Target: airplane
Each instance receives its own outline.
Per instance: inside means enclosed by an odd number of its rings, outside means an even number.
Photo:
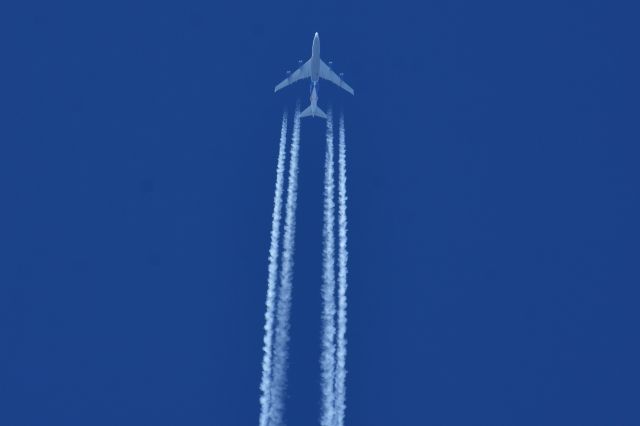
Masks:
[[[320,58],[320,41],[319,34],[316,32],[314,36],[312,47],[312,55],[310,59],[303,64],[295,71],[291,73],[280,83],[274,88],[274,93],[285,87],[301,79],[310,78],[312,85],[310,106],[301,113],[301,117],[316,116],[326,119],[326,115],[317,105],[317,101],[318,97],[316,87],[320,78],[330,81],[354,96],[354,90]]]

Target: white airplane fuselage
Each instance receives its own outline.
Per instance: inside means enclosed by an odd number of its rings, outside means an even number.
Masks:
[[[313,40],[312,49],[312,53],[310,61],[310,79],[312,83],[312,87],[310,99],[310,105],[306,111],[305,109],[306,114],[312,116],[318,116],[326,119],[326,114],[318,107],[317,103],[318,101],[317,86],[320,76],[320,65],[321,61],[320,56],[320,41],[318,33],[316,32]]]
[[[315,87],[319,80],[320,61],[321,63],[320,54],[320,42],[319,35],[316,31],[313,41],[312,48],[312,53],[310,63],[310,79]]]

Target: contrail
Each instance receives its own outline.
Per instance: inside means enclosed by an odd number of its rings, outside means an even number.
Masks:
[[[346,338],[347,318],[347,263],[348,257],[347,246],[346,179],[346,158],[345,135],[344,116],[341,113],[339,133],[339,158],[338,162],[339,168],[338,203],[338,235],[339,239],[338,248],[338,319],[337,348],[337,362],[335,388],[336,396],[336,419],[339,426],[344,424],[346,404],[346,366],[347,342]]]
[[[322,319],[323,323],[321,365],[322,389],[322,410],[320,422],[322,426],[335,426],[335,397],[334,393],[335,373],[335,356],[336,352],[335,341],[336,328],[335,323],[336,310],[335,303],[335,259],[334,255],[335,247],[334,227],[335,223],[334,182],[333,134],[332,111],[328,110],[327,118],[325,170],[324,193],[324,224],[323,235],[324,239],[323,256],[323,277],[322,296],[323,304]]]
[[[300,142],[300,110],[298,105],[295,110],[290,160],[284,230],[282,263],[280,291],[278,295],[277,308],[277,323],[275,333],[274,364],[270,411],[271,425],[278,426],[282,424],[282,417],[284,402],[284,392],[286,385],[286,375],[288,352],[290,307],[291,303],[294,246],[295,240],[295,218],[297,198],[298,157]]]
[[[277,163],[273,213],[272,214],[271,238],[269,252],[268,278],[265,319],[263,347],[262,374],[260,388],[261,393],[260,402],[261,407],[259,425],[267,426],[269,411],[271,405],[272,353],[275,316],[276,291],[280,230],[284,173],[286,150],[287,122],[287,115],[286,110],[283,114]]]

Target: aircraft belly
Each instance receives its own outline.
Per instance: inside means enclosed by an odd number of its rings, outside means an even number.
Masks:
[[[319,79],[319,73],[320,63],[319,58],[312,58],[311,67],[311,80],[315,83],[317,83]]]

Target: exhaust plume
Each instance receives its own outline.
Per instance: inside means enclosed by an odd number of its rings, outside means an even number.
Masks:
[[[324,195],[323,262],[323,284],[321,292],[323,302],[322,319],[323,328],[322,335],[321,374],[322,398],[322,410],[320,422],[322,426],[335,426],[335,397],[334,393],[335,373],[335,356],[336,352],[335,339],[336,330],[335,323],[336,310],[335,303],[335,245],[334,228],[335,224],[334,181],[334,160],[332,111],[329,109],[327,119]]]
[[[294,119],[290,160],[285,217],[282,262],[282,267],[280,277],[280,290],[278,295],[276,315],[277,321],[275,333],[274,363],[270,413],[272,424],[278,426],[282,424],[284,401],[284,393],[286,386],[286,373],[288,357],[289,324],[291,300],[295,242],[295,236],[297,197],[298,157],[300,142],[300,112],[298,104],[294,115]]]
[[[338,425],[343,426],[344,422],[346,406],[346,366],[347,344],[346,336],[347,320],[347,262],[348,258],[347,243],[347,219],[346,204],[347,200],[346,187],[346,155],[345,136],[344,115],[341,114],[339,132],[339,157],[338,162],[339,174],[338,197],[338,307],[337,355],[336,378],[336,416]]]
[[[267,290],[263,348],[262,373],[260,388],[261,393],[260,402],[261,409],[259,422],[260,426],[267,426],[269,411],[271,404],[271,396],[273,360],[273,340],[275,316],[275,311],[277,276],[280,233],[283,189],[284,171],[286,156],[287,116],[286,110],[283,114],[276,172],[276,179],[274,195],[274,204],[272,216],[271,237],[269,252],[268,277]]]

